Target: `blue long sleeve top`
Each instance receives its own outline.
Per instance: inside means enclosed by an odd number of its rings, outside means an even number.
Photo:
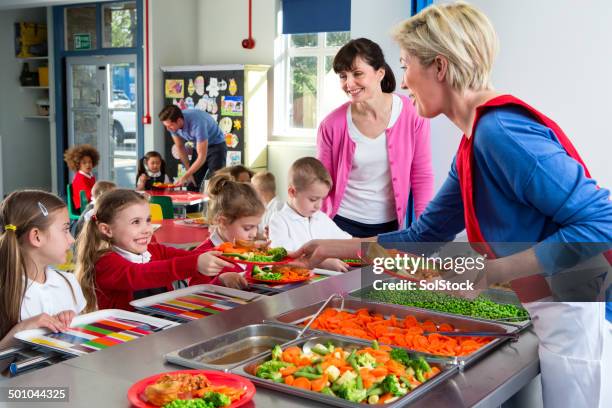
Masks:
[[[599,251],[612,247],[612,204],[609,190],[597,187],[595,180],[586,177],[583,167],[568,155],[550,129],[536,121],[521,107],[505,106],[489,110],[481,117],[474,134],[473,154],[475,167],[473,176],[475,209],[483,236],[498,256],[507,256],[507,246],[495,247],[495,243],[515,242],[538,243],[534,248],[537,257],[545,272],[552,273],[561,268],[555,264],[557,257],[551,243],[576,243],[589,242],[602,244],[581,248],[577,261],[593,256],[588,251]],[[463,205],[455,160],[453,160],[448,178],[418,220],[405,230],[379,235],[378,242],[449,242],[465,228]]]

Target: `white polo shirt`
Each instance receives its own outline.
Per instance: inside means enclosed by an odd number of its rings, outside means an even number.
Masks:
[[[318,211],[310,218],[304,217],[291,208],[288,204],[285,204],[279,212],[274,215],[269,225],[271,245],[273,247],[283,247],[289,251],[294,251],[298,249],[307,242],[314,239],[350,239],[352,236],[339,228],[324,212]]]
[[[44,283],[39,283],[28,279],[26,291],[21,306],[20,314],[22,320],[44,313],[54,315],[66,310],[72,310],[78,314],[86,307],[86,302],[79,284],[74,274],[58,271],[51,268],[46,268],[46,279]],[[60,274],[66,278],[65,280]],[[68,286],[68,281],[71,287]]]

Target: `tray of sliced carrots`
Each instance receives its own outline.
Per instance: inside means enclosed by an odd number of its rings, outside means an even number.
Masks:
[[[452,360],[463,360],[466,364],[472,362],[506,340],[500,338],[469,336],[446,336],[435,333],[451,331],[466,332],[480,331],[506,333],[515,331],[516,327],[499,323],[492,323],[470,318],[413,308],[346,299],[342,311],[340,301],[335,299],[328,303],[328,307],[311,324],[310,329],[363,340],[376,340],[382,344],[404,347],[410,350],[437,356],[447,357]],[[307,323],[322,304],[321,303],[285,313],[274,318],[277,322],[301,326]]]
[[[374,342],[366,342],[341,338],[333,335],[316,335],[285,344],[274,346],[269,353],[249,361],[231,371],[267,388],[340,407],[360,407],[364,405],[384,404],[388,408],[403,406],[418,398],[433,387],[445,381],[457,372],[457,366],[441,364],[426,357],[412,354],[401,348],[394,348]]]

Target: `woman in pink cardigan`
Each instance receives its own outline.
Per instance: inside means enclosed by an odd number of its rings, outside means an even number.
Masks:
[[[332,176],[333,186],[322,207],[338,226],[355,237],[368,237],[404,228],[409,195],[412,191],[416,216],[421,214],[433,195],[433,174],[431,160],[429,121],[418,116],[412,102],[405,96],[393,93],[396,85],[392,70],[385,61],[381,48],[371,40],[361,38],[350,41],[340,49],[333,61],[334,71],[339,74],[342,88],[349,98],[348,102],[331,112],[319,125],[317,141],[317,156]]]

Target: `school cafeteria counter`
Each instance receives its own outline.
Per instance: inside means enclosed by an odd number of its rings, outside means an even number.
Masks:
[[[361,287],[359,270],[308,285],[212,316],[88,355],[71,359],[42,369],[0,382],[0,387],[69,387],[69,403],[44,403],[39,406],[60,407],[128,407],[127,392],[131,385],[141,379],[160,372],[176,370],[181,368],[165,362],[162,356],[169,352],[243,326],[260,322],[284,312],[324,300],[333,293],[352,291]],[[526,329],[517,342],[504,344],[474,364],[414,402],[410,407],[497,407],[521,389],[539,374],[539,363],[537,351],[537,338],[531,329]],[[327,405],[259,387],[253,401],[244,407],[323,407]],[[25,405],[16,402],[16,407]]]

